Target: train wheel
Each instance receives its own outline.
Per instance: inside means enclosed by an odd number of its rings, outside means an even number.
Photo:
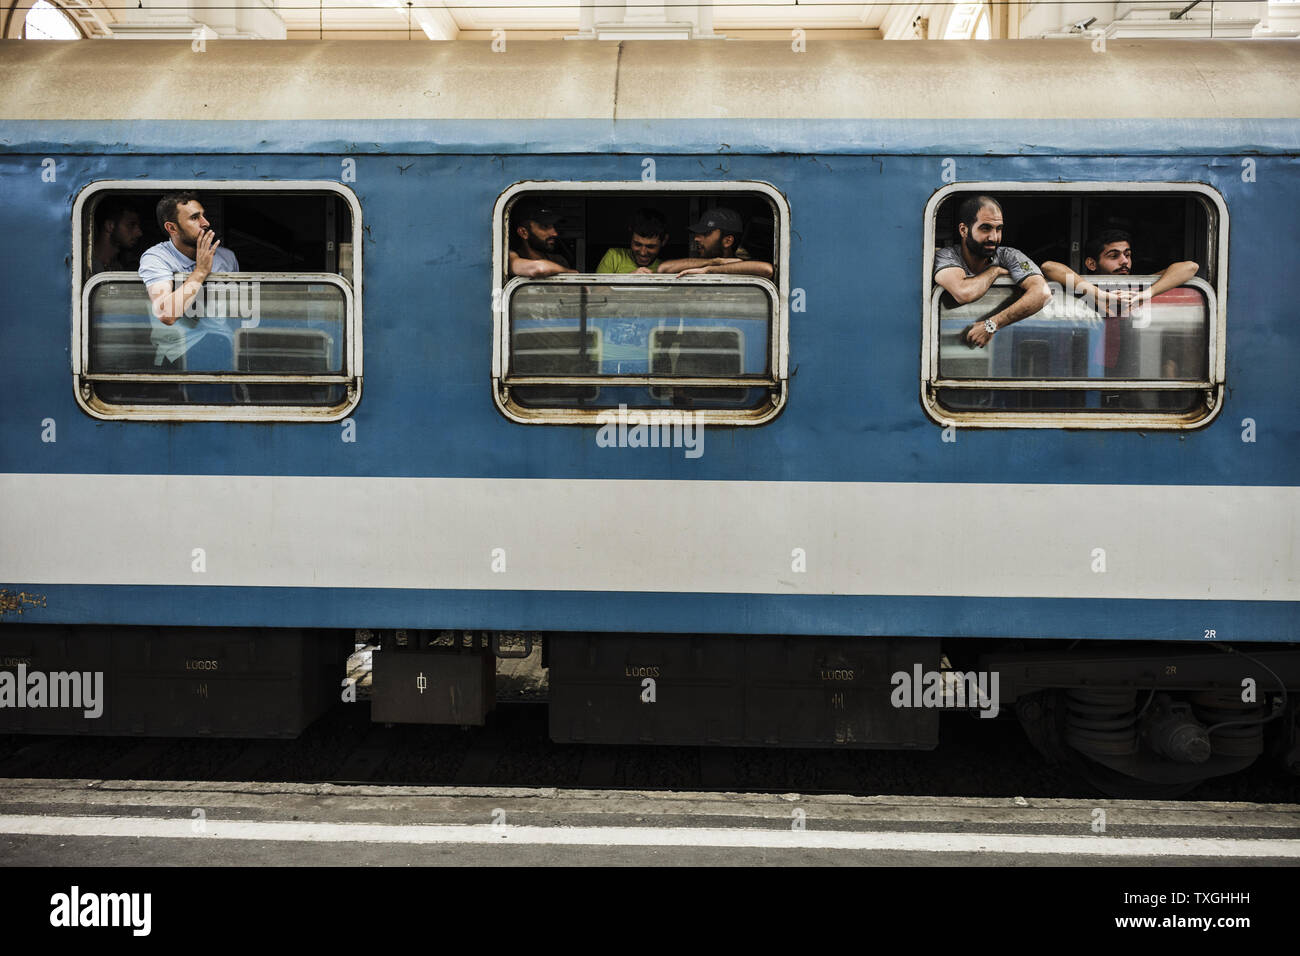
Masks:
[[[1171,799],[1187,795],[1204,781],[1200,780],[1160,783],[1143,780],[1117,771],[1088,758],[1068,743],[1070,702],[1066,690],[1050,689],[1027,695],[1017,702],[1017,715],[1030,741],[1049,763],[1078,778],[1103,795],[1123,799]]]

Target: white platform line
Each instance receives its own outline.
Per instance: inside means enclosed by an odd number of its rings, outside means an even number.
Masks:
[[[0,815],[0,833],[15,835],[246,840],[269,842],[347,842],[393,844],[457,844],[703,847],[901,851],[948,853],[1081,854],[1120,857],[1256,857],[1300,859],[1300,840],[1078,836],[975,833],[870,832],[709,828],[593,827],[459,825],[405,825],[207,820],[201,832],[195,832],[192,820],[131,817]]]

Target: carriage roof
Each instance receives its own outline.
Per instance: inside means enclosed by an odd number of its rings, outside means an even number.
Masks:
[[[508,41],[505,53],[494,53],[488,42],[250,41],[210,39],[200,54],[186,41],[0,42],[0,120],[501,120],[505,119],[625,121],[679,119],[849,120],[1243,118],[1300,118],[1300,48],[1291,40],[1109,40],[1101,53],[1083,38],[1033,41],[891,42],[812,39],[804,53],[793,52],[788,41]]]

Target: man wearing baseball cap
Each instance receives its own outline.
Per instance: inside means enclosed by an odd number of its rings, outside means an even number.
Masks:
[[[535,278],[574,272],[565,256],[558,251],[558,231],[555,224],[562,218],[559,213],[539,202],[525,200],[512,209],[509,257],[509,271],[511,275]]]
[[[751,275],[771,279],[774,273],[772,264],[751,259],[739,244],[744,230],[743,221],[735,211],[724,207],[716,207],[705,211],[699,220],[688,229],[692,236],[692,258],[672,260],[661,263],[657,271],[661,273],[674,273],[678,275],[714,274]]]

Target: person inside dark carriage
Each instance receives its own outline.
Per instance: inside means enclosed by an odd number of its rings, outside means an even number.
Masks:
[[[944,288],[959,304],[974,302],[984,296],[997,278],[1007,275],[1024,291],[998,313],[971,324],[963,334],[963,340],[971,347],[984,347],[998,330],[1037,313],[1050,301],[1051,294],[1040,270],[1023,252],[1001,244],[1004,223],[1001,204],[990,195],[971,196],[961,203],[958,212],[958,245],[936,250],[932,273],[933,281]]]
[[[628,225],[629,242],[627,247],[610,247],[600,261],[595,271],[599,274],[655,273],[661,263],[659,255],[668,240],[667,222],[664,216],[655,209],[641,208],[636,211]]]
[[[1058,282],[1067,289],[1073,289],[1075,295],[1088,296],[1098,311],[1114,312],[1117,308],[1126,307],[1130,310],[1147,302],[1164,291],[1183,285],[1197,274],[1200,265],[1193,261],[1175,262],[1156,273],[1158,279],[1151,286],[1140,290],[1103,290],[1059,262],[1050,261],[1043,263],[1042,270],[1048,280]],[[1134,254],[1129,233],[1118,229],[1108,229],[1085,242],[1083,265],[1088,275],[1131,275]]]
[[[741,244],[745,229],[741,216],[733,210],[725,207],[715,207],[706,211],[697,222],[687,228],[692,237],[690,258],[671,260],[659,264],[657,271],[661,273],[674,273],[678,275],[709,274],[750,275],[771,279],[775,273],[772,264],[751,257]]]
[[[539,278],[576,271],[560,249],[558,230],[556,225],[562,217],[559,213],[538,202],[523,200],[511,211],[511,226],[509,238],[508,267],[510,275]]]
[[[126,271],[134,268],[130,255],[137,245],[143,234],[138,210],[126,201],[118,198],[107,198],[96,209],[93,241],[90,264],[90,275],[108,271]]]
[[[210,314],[203,304],[204,286],[211,274],[239,272],[237,257],[217,239],[198,196],[190,191],[164,195],[156,206],[156,222],[169,238],[142,253],[138,273],[151,300],[151,342],[156,347],[155,366],[164,371],[194,370],[229,371],[232,367],[233,328],[224,313]],[[200,394],[211,400],[220,400],[221,386],[190,386],[191,399]],[[183,276],[178,285],[174,277]]]
[[[1088,302],[1106,321],[1104,353],[1102,364],[1109,371],[1119,367],[1122,336],[1120,319],[1149,302],[1157,295],[1184,284],[1199,272],[1199,263],[1190,260],[1172,263],[1158,272],[1156,281],[1145,289],[1102,289],[1059,262],[1047,261],[1042,266],[1045,276],[1078,296],[1085,296]],[[1089,276],[1122,276],[1131,274],[1134,254],[1129,233],[1118,229],[1107,229],[1085,242],[1083,266]],[[1162,377],[1177,378],[1177,364],[1168,359]]]
[[[145,251],[141,258],[138,272],[148,291],[155,316],[165,325],[172,325],[185,314],[186,309],[199,294],[209,275],[214,272],[237,272],[239,268],[235,255],[228,249],[222,248],[206,217],[204,208],[196,194],[185,192],[166,195],[158,203],[156,213],[159,227],[170,237]],[[174,288],[174,274],[187,275],[179,289]]]

